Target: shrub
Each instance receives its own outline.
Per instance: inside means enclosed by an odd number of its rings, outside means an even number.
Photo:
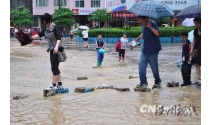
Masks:
[[[128,37],[137,37],[141,34],[142,28],[140,27],[131,27],[130,29],[132,30],[127,30],[123,28],[114,28],[98,29],[93,29],[89,30],[89,37],[97,37],[99,33],[100,34],[104,37],[119,37],[123,36],[124,33],[127,33]],[[189,32],[195,28],[193,27],[186,27],[182,26],[179,26],[175,27],[160,27],[160,37],[167,37],[176,36],[180,36],[180,35],[183,31],[188,32]],[[82,36],[82,31],[81,31],[77,34],[80,36]]]

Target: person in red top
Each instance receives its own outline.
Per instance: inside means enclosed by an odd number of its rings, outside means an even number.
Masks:
[[[181,36],[182,42],[183,40],[182,49],[182,63],[183,61],[181,71],[183,80],[183,84],[180,85],[182,86],[186,86],[191,84],[191,68],[192,66],[191,61],[191,57],[190,53],[191,49],[191,43],[188,39],[188,33],[186,32],[182,32]]]

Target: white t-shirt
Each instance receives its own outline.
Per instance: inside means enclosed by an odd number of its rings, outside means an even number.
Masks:
[[[82,32],[83,38],[88,38],[88,31],[90,30],[85,30]]]
[[[18,29],[15,28],[14,32],[18,32]]]
[[[121,37],[121,49],[126,49],[127,43],[128,43],[128,39],[123,37]]]

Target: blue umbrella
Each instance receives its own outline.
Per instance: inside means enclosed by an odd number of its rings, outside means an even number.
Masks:
[[[126,6],[120,6],[116,8],[111,12],[115,12],[124,11],[126,10]]]
[[[176,16],[177,17],[186,18],[190,18],[201,17],[201,4],[196,4],[198,5],[194,5],[187,7],[179,12]]]
[[[172,17],[174,14],[173,10],[172,10],[166,5],[160,2],[150,1],[143,1],[133,5],[128,11],[129,12],[133,13],[139,16],[144,16],[151,17],[156,19],[166,17]]]

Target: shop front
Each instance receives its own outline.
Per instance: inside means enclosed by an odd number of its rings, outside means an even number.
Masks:
[[[74,18],[76,23],[77,23],[77,26],[84,25],[89,26],[87,27],[92,27],[92,21],[89,21],[88,19],[91,13],[97,10],[96,8],[74,8],[76,9],[72,9],[72,10],[75,14]]]

